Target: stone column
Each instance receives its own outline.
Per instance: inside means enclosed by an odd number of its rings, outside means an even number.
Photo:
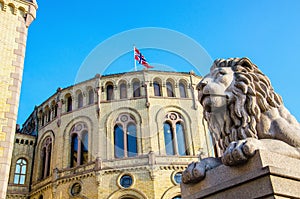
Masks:
[[[26,0],[4,0],[3,8],[0,12],[0,83],[0,141],[0,198],[5,198],[6,194],[13,147],[15,131],[19,102],[22,78],[25,53],[28,27],[35,18],[37,6],[35,0],[33,2]]]

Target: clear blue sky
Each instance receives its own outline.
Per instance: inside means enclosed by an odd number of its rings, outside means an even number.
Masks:
[[[19,112],[18,123],[22,124],[33,110],[35,105],[39,105],[54,93],[58,87],[65,87],[75,83],[78,70],[86,58],[95,47],[112,36],[128,30],[146,27],[166,28],[188,36],[194,40],[205,49],[212,59],[234,57],[249,57],[271,80],[276,92],[281,95],[287,108],[300,120],[300,108],[299,103],[300,97],[298,85],[300,66],[298,61],[300,57],[300,1],[283,0],[225,1],[176,0],[160,1],[106,1],[92,0],[82,1],[76,0],[50,1],[40,0],[37,18],[29,28],[25,65]],[[179,57],[169,55],[165,52],[157,50],[145,49],[144,53],[148,61],[170,66],[177,71],[189,70],[184,60],[175,60]],[[132,70],[132,57],[127,53],[114,62],[110,68],[109,72],[119,72]],[[125,41],[121,44],[115,44],[114,49],[125,45],[133,46]],[[142,39],[146,42],[149,37],[145,35]],[[95,70],[94,74],[102,72],[101,65],[99,71]]]

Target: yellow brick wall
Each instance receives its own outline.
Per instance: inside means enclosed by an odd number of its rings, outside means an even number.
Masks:
[[[18,1],[14,0],[2,0],[0,10],[0,86],[0,163],[0,198],[5,198],[9,173],[11,159],[13,146],[15,128],[19,102],[20,91],[22,79],[23,67],[27,35],[27,28],[35,16],[35,5],[22,0]],[[28,13],[28,17],[24,18],[24,13]]]

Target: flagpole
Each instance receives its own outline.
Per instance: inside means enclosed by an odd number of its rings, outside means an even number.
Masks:
[[[134,61],[134,68],[136,72],[137,70],[137,69],[135,57],[135,45],[133,45],[133,49]]]

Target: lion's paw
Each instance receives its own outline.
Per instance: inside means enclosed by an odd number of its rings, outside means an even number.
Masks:
[[[222,164],[220,159],[216,158],[213,158],[209,157],[211,158],[206,158],[202,160],[199,162],[192,162],[192,163],[188,165],[187,169],[183,172],[182,177],[182,182],[186,184],[191,183],[193,183],[201,181],[205,177],[206,173],[206,171],[214,168]]]
[[[228,166],[232,166],[241,164],[245,162],[251,157],[255,154],[255,152],[258,148],[256,144],[254,143],[258,141],[258,140],[247,139],[245,140],[240,140],[232,142],[229,145],[225,151],[221,159],[223,164]]]

